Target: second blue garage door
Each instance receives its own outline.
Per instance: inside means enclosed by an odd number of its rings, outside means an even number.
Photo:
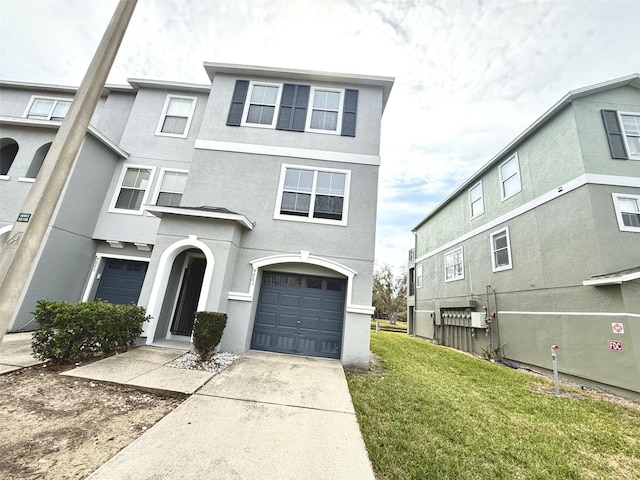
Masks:
[[[346,281],[341,279],[272,272],[265,272],[263,275],[251,344],[251,348],[276,352],[332,358],[340,358],[343,327]]]

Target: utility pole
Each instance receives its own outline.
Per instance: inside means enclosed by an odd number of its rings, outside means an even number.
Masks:
[[[15,222],[2,251],[0,262],[0,341],[1,341],[16,311],[32,270],[52,221],[62,192],[79,151],[113,63],[138,0],[120,0],[68,111],[44,160],[41,168],[27,196],[20,212],[20,221]]]

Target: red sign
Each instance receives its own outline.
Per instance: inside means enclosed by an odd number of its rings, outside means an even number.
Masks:
[[[609,346],[610,350],[619,352],[623,352],[623,344],[621,343],[623,342],[610,340],[609,342]]]
[[[622,323],[612,323],[612,328],[613,332],[619,334],[623,334],[624,332],[624,327]]]

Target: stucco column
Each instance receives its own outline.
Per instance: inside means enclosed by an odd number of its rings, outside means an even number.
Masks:
[[[45,238],[54,218],[59,200],[73,165],[84,140],[89,124],[104,87],[108,75],[138,0],[121,0],[116,9],[77,92],[24,203],[20,212],[20,221],[16,221],[9,235],[0,259],[0,341],[1,341],[16,311]]]

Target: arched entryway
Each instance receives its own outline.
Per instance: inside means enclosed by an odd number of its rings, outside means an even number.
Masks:
[[[8,175],[10,169],[18,152],[19,148],[18,144],[14,139],[10,138],[2,138],[0,141],[0,176]]]
[[[147,344],[167,339],[174,340],[190,341],[192,333],[194,316],[196,311],[205,310],[210,288],[214,263],[214,257],[208,246],[194,237],[177,242],[165,250],[160,259],[148,305],[148,314],[152,317],[147,334]]]

